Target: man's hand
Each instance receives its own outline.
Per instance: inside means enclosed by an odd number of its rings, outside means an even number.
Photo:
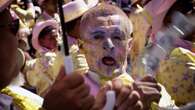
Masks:
[[[143,105],[140,99],[140,96],[138,92],[134,90],[133,89],[132,85],[127,85],[129,86],[123,85],[123,84],[121,80],[119,79],[115,79],[112,81],[113,89],[116,93],[116,105],[115,109],[118,110],[141,110],[143,107]]]
[[[65,76],[65,72],[64,69],[61,69],[61,71],[53,86],[52,86],[50,90],[46,95],[44,99],[43,109],[44,108],[47,110],[88,110],[93,106],[94,102],[94,97],[90,95],[89,94],[90,89],[89,88],[84,82],[84,78],[79,74],[74,74],[74,73],[69,76]]]
[[[106,101],[106,92],[109,90],[111,90],[111,85],[107,84],[105,84],[99,91],[97,95],[95,100],[95,104],[93,106],[91,110],[102,110],[104,108]]]
[[[152,102],[156,102],[158,103],[160,99],[161,95],[160,93],[161,89],[161,88],[157,83],[155,79],[150,76],[148,76],[144,77],[141,81],[135,81],[133,85],[133,88],[140,94],[142,103],[144,104],[144,110],[149,110],[150,107]]]
[[[94,105],[92,109],[90,110],[102,110],[104,108],[106,101],[106,92],[110,90],[111,90],[115,91],[116,95],[116,101],[114,110],[141,110],[143,109],[143,105],[140,99],[140,96],[138,92],[134,90],[133,89],[132,85],[130,86],[123,85],[122,81],[119,79],[114,79],[113,81],[104,85],[100,90],[97,96],[96,95],[96,100]]]
[[[131,86],[127,86],[123,85],[121,80],[119,79],[115,79],[110,83],[108,83],[103,86],[98,93],[97,97],[96,95],[96,100],[94,105],[92,109],[93,110],[102,110],[104,108],[106,101],[106,92],[110,90],[111,90],[115,91],[116,95],[116,101],[114,110],[141,110],[143,107],[141,100],[140,102],[140,97],[138,93],[139,92],[134,91],[132,87]]]

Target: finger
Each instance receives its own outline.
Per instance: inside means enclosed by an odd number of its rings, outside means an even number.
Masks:
[[[119,106],[117,107],[118,109],[116,110],[127,110],[128,106],[132,106],[127,104],[129,103],[126,101],[124,102]]]
[[[128,100],[127,100],[129,105],[134,105],[140,98],[140,96],[138,92],[136,91],[132,91],[130,95],[128,96]]]
[[[159,91],[161,91],[161,87],[156,83],[148,82],[137,82],[139,81],[133,83],[136,84],[134,85],[134,89],[136,89],[136,87],[135,86],[139,87],[140,86],[144,86],[154,88],[158,90]]]
[[[92,110],[101,110],[104,106],[106,102],[106,93],[108,90],[112,90],[111,89],[110,85],[104,85],[100,90],[96,97],[94,107],[93,105]]]
[[[157,82],[153,76],[149,75],[145,76],[145,77],[141,79],[141,81],[146,82],[150,82],[157,83]]]
[[[132,90],[132,88],[123,87],[120,92],[118,96],[117,95],[116,106],[120,106],[122,103],[123,102],[124,102],[126,98],[127,98],[129,94]]]
[[[94,104],[95,103],[95,99],[94,96],[90,95],[88,95],[88,96],[82,99],[81,101],[82,107],[81,106],[82,110],[90,110]]]
[[[84,83],[84,77],[83,79],[82,75],[78,74],[72,74],[68,76],[67,77],[66,83],[68,83],[68,85],[69,89],[73,89],[76,88]]]
[[[121,79],[116,79],[112,80],[112,85],[113,87],[112,88],[116,93],[118,95],[120,91],[123,86]]]
[[[145,98],[141,100],[147,100],[148,102],[152,102],[153,101],[158,102],[159,101],[161,96],[160,92],[156,89],[155,88],[147,87],[143,86],[142,88],[141,86],[141,90],[140,94],[142,98]]]
[[[127,110],[143,110],[143,105],[141,101],[140,100],[138,101],[137,102],[134,106],[130,106]]]
[[[144,106],[144,110],[148,110],[146,109],[150,107],[152,102],[157,102],[158,103],[160,99],[161,95],[160,93],[157,89],[145,86],[139,86],[137,90],[139,93],[141,97],[141,101],[143,102]]]
[[[134,106],[136,103],[140,98],[139,94],[135,91],[132,91],[130,95],[128,97],[121,105],[121,106],[118,107],[118,110],[127,110],[129,106]]]
[[[55,81],[56,82],[61,81],[65,76],[66,75],[65,71],[64,66],[62,66],[58,75]]]
[[[74,89],[73,88],[73,93],[78,95],[79,98],[82,98],[88,96],[90,91],[89,86],[84,83],[78,87]]]

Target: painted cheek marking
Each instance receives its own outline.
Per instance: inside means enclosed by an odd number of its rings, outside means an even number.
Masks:
[[[109,37],[107,40],[107,44],[106,47],[107,45],[109,49],[113,49],[114,47],[114,45],[111,39]]]

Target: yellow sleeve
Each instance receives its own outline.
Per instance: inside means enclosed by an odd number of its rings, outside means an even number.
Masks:
[[[33,13],[33,9],[31,9],[25,10],[21,8],[17,5],[13,4],[12,6],[11,4],[11,8],[21,17],[30,19],[34,19]]]
[[[13,99],[13,104],[21,110],[38,110],[40,109],[42,105],[40,105],[34,101],[32,100],[31,99],[31,98],[18,94],[10,89],[8,86],[6,89],[5,87],[2,91],[1,89],[1,93],[5,94],[12,97]]]
[[[24,17],[27,15],[27,11],[25,10],[24,10],[18,6],[19,7],[12,8],[19,16]]]
[[[57,73],[53,70],[53,66],[56,55],[52,53],[48,53],[46,54],[42,57],[38,58],[37,59],[33,66],[32,66],[30,70],[28,70],[26,74],[26,78],[29,84],[37,89],[38,94],[42,96],[45,94],[49,87],[51,87],[51,86],[55,80],[58,74],[59,73]]]
[[[89,69],[85,56],[85,55],[80,53],[77,45],[73,45],[72,47],[71,45],[70,52],[71,56],[72,56],[74,72],[82,74],[82,73],[86,73]],[[53,68],[54,72],[59,73],[61,67],[64,66],[64,54],[63,56],[62,52],[58,52],[56,58],[54,62],[54,64]]]

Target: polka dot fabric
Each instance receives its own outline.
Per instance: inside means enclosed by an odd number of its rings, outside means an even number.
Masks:
[[[169,59],[161,62],[160,64],[159,71],[157,74],[157,79],[161,84],[165,86],[167,90],[175,101],[177,105],[179,105],[184,104],[188,102],[195,101],[195,54],[185,49],[181,48],[177,48],[172,51],[172,52]]]

